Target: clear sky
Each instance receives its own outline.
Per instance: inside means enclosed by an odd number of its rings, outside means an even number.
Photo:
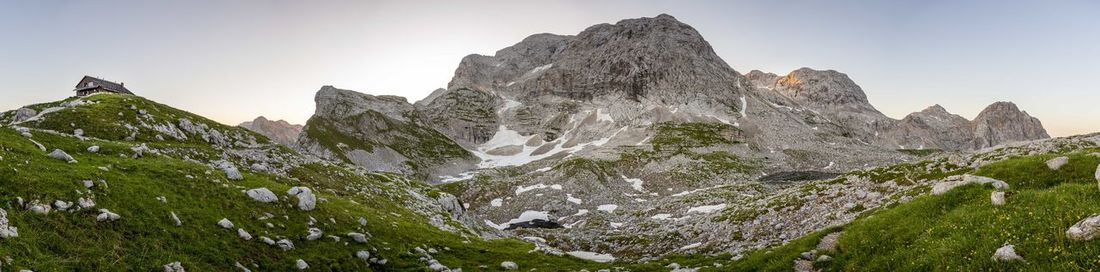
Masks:
[[[0,0],[0,110],[67,97],[78,79],[86,74],[123,82],[140,95],[233,125],[260,115],[302,124],[313,113],[313,94],[324,84],[367,93],[401,95],[414,101],[447,84],[461,58],[470,53],[490,54],[535,33],[575,34],[594,24],[667,13],[695,27],[733,68],[743,73],[756,69],[782,74],[801,67],[841,70],[861,85],[877,108],[895,119],[937,103],[969,119],[987,105],[998,100],[1012,101],[1041,120],[1053,136],[1100,131],[1100,93],[1095,82],[1100,74],[1100,1],[522,1],[219,1],[208,0],[152,1],[59,1]]]

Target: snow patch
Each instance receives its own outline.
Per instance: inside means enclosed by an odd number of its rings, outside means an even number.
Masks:
[[[643,186],[644,181],[640,179],[636,178],[629,178],[624,175],[621,175],[621,179],[622,177],[626,182],[630,183],[632,188],[637,191],[641,192],[645,192],[645,190]]]
[[[582,259],[596,262],[605,263],[610,262],[615,260],[615,257],[610,254],[604,254],[592,252],[584,251],[571,251],[566,253],[574,257]]]
[[[490,205],[493,207],[501,207],[503,203],[503,200],[499,198],[498,198],[491,200]]]
[[[567,201],[576,204],[582,204],[583,202],[583,200],[578,198],[573,197],[571,194],[567,194]]]
[[[724,204],[709,205],[699,206],[690,208],[687,212],[688,213],[696,212],[701,213],[707,214],[715,212],[726,208],[727,204],[722,203]]]
[[[537,189],[548,189],[546,188],[557,190],[561,190],[564,188],[559,184],[547,185],[543,183],[533,185],[529,186],[517,186],[517,188],[515,192],[516,195],[519,195],[525,192]]]
[[[607,204],[603,205],[599,205],[597,208],[598,211],[602,211],[610,213],[613,213],[618,207],[618,205],[614,204]]]

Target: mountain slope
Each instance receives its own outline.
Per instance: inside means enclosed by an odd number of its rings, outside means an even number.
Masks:
[[[479,265],[498,270],[502,261],[513,261],[521,267],[551,267],[569,270],[601,268],[600,264],[534,252],[531,244],[510,239],[483,240],[496,235],[474,223],[454,198],[416,181],[392,174],[364,172],[353,168],[305,157],[242,128],[231,127],[135,96],[103,94],[26,107],[45,114],[0,129],[0,203],[5,226],[14,227],[19,235],[0,239],[3,266],[10,269],[115,271],[120,270],[158,270],[169,263],[180,262],[186,269],[202,271],[234,270],[235,264],[257,271],[293,270],[299,258],[316,270],[420,270],[434,263],[455,268],[476,269]],[[274,193],[270,203],[254,200],[245,190],[267,188]],[[266,236],[274,241],[285,239],[295,247],[289,251],[263,241]],[[71,163],[46,155],[57,148],[72,156]],[[307,239],[311,227],[324,232],[318,240]],[[226,230],[217,224],[224,217],[235,227]],[[292,189],[305,187],[311,192],[291,196]],[[310,195],[317,201],[306,209],[302,201]],[[357,242],[351,233],[362,233],[365,242]],[[72,134],[73,128],[83,128],[83,133]],[[1,121],[10,123],[11,111]],[[252,238],[239,237],[242,230]]]

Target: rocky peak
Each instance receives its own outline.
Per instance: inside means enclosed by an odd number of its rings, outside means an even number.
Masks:
[[[775,90],[799,102],[812,106],[822,107],[829,106],[856,105],[871,107],[863,90],[845,74],[832,70],[816,70],[808,68],[800,68],[777,80]]]
[[[773,73],[769,73],[758,70],[752,70],[744,76],[756,87],[763,88],[773,88],[779,76]]]
[[[370,110],[378,112],[390,118],[403,121],[408,121],[406,114],[413,111],[413,105],[408,102],[405,97],[385,95],[377,96],[346,90],[340,89],[327,85],[321,88],[317,93],[315,97],[316,106],[315,115],[327,118],[338,119],[357,115]]]
[[[1032,140],[1049,138],[1049,136],[1038,119],[1019,109],[1014,103],[1008,102],[995,102],[984,109],[973,121],[973,128],[975,135],[974,142],[974,148],[981,148],[995,146],[999,144],[1007,142]]]
[[[301,125],[291,124],[284,120],[272,121],[261,115],[252,121],[247,121],[240,124],[239,126],[258,133],[267,137],[275,142],[292,147],[296,145],[298,137],[304,127]]]

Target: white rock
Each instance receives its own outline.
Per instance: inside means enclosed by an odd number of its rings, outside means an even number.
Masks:
[[[1064,156],[1060,157],[1057,157],[1046,161],[1046,164],[1050,170],[1057,170],[1068,163],[1069,158]]]
[[[274,245],[277,243],[274,240],[265,236],[261,236],[260,239],[263,243],[270,245]]]
[[[299,258],[296,262],[296,267],[300,270],[304,270],[309,268],[309,266],[304,260],[300,259]]]
[[[73,202],[69,202],[60,200],[56,200],[53,205],[57,209],[61,211],[65,211],[72,207],[74,204]]]
[[[94,199],[82,197],[78,199],[77,203],[81,208],[85,209],[94,207],[96,204],[94,200]]]
[[[182,224],[181,220],[179,218],[175,212],[173,211],[174,212],[170,212],[170,217],[173,221],[176,226],[181,226]]]
[[[993,205],[999,206],[1004,205],[1006,201],[1004,192],[996,191],[998,192],[992,192],[991,195],[991,200]]]
[[[110,210],[105,209],[101,209],[98,211],[102,212],[97,216],[97,221],[115,221],[119,219],[120,219],[120,215],[117,214],[109,211]]]
[[[77,161],[71,156],[65,152],[59,149],[55,149],[50,153],[48,155],[49,157],[55,159],[65,161],[69,163],[76,163]]]
[[[359,224],[362,226],[366,226],[367,224],[367,220],[365,218],[361,217],[358,220]]]
[[[1082,220],[1073,225],[1065,232],[1068,239],[1077,241],[1090,240],[1100,236],[1100,214],[1094,214]]]
[[[73,135],[80,137],[84,135],[84,131],[81,129],[76,129],[73,131]]]
[[[97,153],[100,149],[100,147],[95,145],[88,147],[87,150],[88,152],[93,153]]]
[[[217,225],[221,226],[223,228],[228,229],[232,229],[234,228],[234,224],[229,220],[227,218],[223,218],[217,222]]]
[[[308,211],[313,210],[316,206],[316,196],[312,192],[312,190],[306,187],[292,187],[286,192],[290,195],[295,196],[298,200],[298,206],[301,210]]]
[[[89,189],[93,187],[94,186],[94,182],[91,180],[84,180],[82,181],[81,181],[84,187],[89,188]]]
[[[247,241],[252,239],[252,236],[246,231],[244,229],[238,228],[237,230],[238,236],[242,239]]]
[[[284,239],[282,239],[276,242],[276,243],[278,246],[284,250],[293,250],[294,248],[293,242],[289,241],[291,240]]]
[[[38,203],[37,200],[36,201],[29,204],[27,208],[33,212],[37,214],[48,214],[51,210],[51,206]]]
[[[157,200],[163,203],[167,203],[168,202],[166,197],[162,196],[159,196],[155,198]]]
[[[505,261],[501,263],[501,265],[502,269],[507,270],[516,270],[518,269],[518,265],[514,262],[510,261]]]
[[[165,270],[165,272],[184,272],[186,271],[183,267],[181,263],[177,261],[177,262],[170,263],[163,266]]]
[[[370,253],[368,251],[362,250],[357,252],[356,253],[356,257],[357,257],[365,261],[369,261],[370,257]]]
[[[1094,176],[1098,183],[1098,187],[1100,187],[1100,164],[1099,166],[1098,164],[1097,169],[1094,175]]]
[[[1022,261],[1024,260],[1021,256],[1017,255],[1014,249],[1014,245],[1007,245],[1006,245],[996,250],[991,259],[996,262],[998,261],[1002,262],[1015,261]]]
[[[308,235],[307,233],[306,239],[310,241],[316,240],[322,237],[323,237],[323,231],[317,228],[309,228],[308,231]]]
[[[354,232],[350,232],[352,233],[348,233],[348,236],[358,243],[366,243],[369,241],[368,240],[365,234]]]
[[[278,201],[278,197],[270,190],[266,188],[256,188],[245,191],[247,195],[254,200],[261,202],[267,203],[276,202]]]
[[[0,238],[7,238],[18,237],[18,228],[10,225],[10,223],[6,216],[7,216],[7,212],[4,209],[0,208]]]

